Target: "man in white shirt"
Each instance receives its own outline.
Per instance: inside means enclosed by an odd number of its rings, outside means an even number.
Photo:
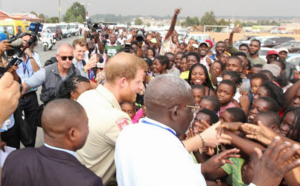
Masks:
[[[225,139],[223,135],[218,140],[216,134],[215,125],[208,129],[203,133],[192,138],[182,143],[177,136],[185,134],[193,118],[193,114],[199,110],[195,105],[190,86],[183,80],[178,77],[171,75],[162,75],[153,79],[147,88],[144,99],[147,111],[147,118],[141,120],[139,124],[129,126],[122,131],[119,136],[116,144],[115,161],[117,169],[117,180],[119,186],[137,186],[141,185],[146,186],[150,185],[163,186],[169,185],[176,186],[189,185],[187,186],[206,185],[203,175],[211,165],[205,165],[195,164],[187,149],[190,142],[199,149],[207,145],[213,147],[219,144],[220,139]],[[222,142],[229,143],[230,139],[228,139]],[[171,94],[173,96],[164,96]]]

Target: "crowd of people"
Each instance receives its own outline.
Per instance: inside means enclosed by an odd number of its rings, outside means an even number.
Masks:
[[[198,42],[192,39],[187,43],[178,39],[175,25],[180,9],[176,9],[168,32],[164,37],[157,32],[149,32],[139,29],[116,29],[103,28],[102,33],[85,31],[83,38],[75,39],[72,44],[63,43],[58,46],[56,56],[46,61],[42,68],[38,53],[34,52],[35,44],[28,47],[24,44],[23,61],[17,66],[11,66],[7,72],[1,67],[0,92],[0,102],[1,150],[8,146],[18,149],[8,156],[2,169],[1,182],[2,186],[25,185],[87,185],[128,186],[165,185],[252,186],[269,186],[282,185],[295,186],[300,184],[300,89],[299,72],[287,62],[288,50],[284,48],[267,52],[266,59],[259,58],[260,40],[252,40],[250,45],[241,44],[238,49],[233,47],[234,34],[242,31],[238,26],[231,32],[227,40],[214,42],[210,40]],[[3,52],[10,48],[10,43],[0,42],[1,66],[5,67],[10,59]],[[44,135],[44,145],[35,149],[37,127],[42,127]],[[25,44],[32,36],[28,33],[24,33],[20,35]],[[38,104],[37,88],[42,87],[40,98],[42,105]],[[20,150],[20,141],[25,147]]]

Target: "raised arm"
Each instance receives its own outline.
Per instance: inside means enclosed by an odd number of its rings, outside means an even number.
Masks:
[[[288,107],[291,102],[295,96],[295,95],[297,91],[300,87],[300,81],[297,82],[287,90],[284,94],[284,101],[286,105],[284,106]]]
[[[238,26],[233,29],[229,36],[229,40],[228,47],[227,49],[229,53],[234,54],[238,52],[239,50],[234,47],[233,46],[233,36],[235,33],[239,33],[241,30],[241,29],[239,26],[238,28],[239,24]]]
[[[176,23],[178,14],[179,14],[181,9],[176,9],[173,17],[172,20],[170,27],[165,37],[165,41],[166,40],[172,35],[175,28]]]

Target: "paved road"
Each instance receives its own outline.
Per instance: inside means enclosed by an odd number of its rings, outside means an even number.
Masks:
[[[39,42],[37,47],[36,45],[35,51],[39,54],[42,67],[43,67],[45,62],[52,57],[54,57],[57,51],[59,44],[63,43],[67,43],[72,44],[73,40],[79,37],[77,36],[73,36],[70,38],[64,38],[63,40],[59,41],[58,40],[56,44],[49,52],[49,50],[45,52],[43,50],[42,44],[43,43]],[[41,128],[39,127],[38,126],[36,142],[36,147],[38,147],[42,146],[44,142],[43,137],[43,133]],[[40,90],[41,92],[41,87],[40,87],[37,92],[38,96],[39,104],[41,104],[40,99],[39,101]]]

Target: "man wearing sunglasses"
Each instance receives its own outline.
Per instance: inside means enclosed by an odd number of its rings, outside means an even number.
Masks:
[[[278,60],[279,55],[277,51],[273,50],[269,50],[271,51],[268,51],[267,56],[266,54],[267,64],[269,64],[273,61]]]
[[[40,100],[45,104],[55,99],[61,83],[68,78],[72,76],[76,76],[78,75],[85,76],[85,74],[76,68],[72,65],[73,55],[73,47],[66,43],[63,43],[59,45],[56,56],[57,62],[40,69],[40,70],[35,73],[28,79],[23,83],[23,89],[22,94],[31,89],[32,88],[36,88],[42,85],[43,86],[41,95]]]

